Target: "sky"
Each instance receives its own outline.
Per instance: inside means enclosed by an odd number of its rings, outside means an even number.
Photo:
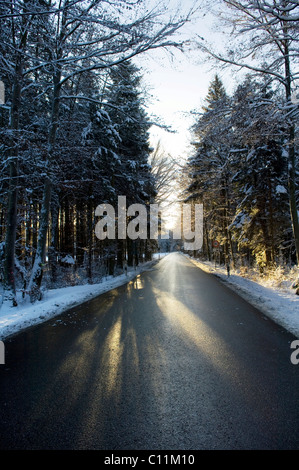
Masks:
[[[186,53],[173,49],[170,54],[163,50],[157,49],[138,57],[137,64],[141,69],[144,86],[152,99],[146,100],[148,115],[158,116],[163,123],[175,132],[170,133],[156,126],[152,126],[150,133],[150,144],[154,149],[159,143],[161,152],[169,156],[182,165],[193,152],[191,126],[197,121],[194,112],[201,112],[201,108],[208,93],[209,86],[217,72],[229,94],[237,85],[238,75],[235,70],[223,69],[222,64],[212,63],[195,48],[191,47]],[[200,0],[196,1],[203,6],[196,14],[192,22],[185,25],[179,32],[178,38],[188,40],[192,39],[199,35],[219,49],[227,42],[227,36],[221,30],[216,18],[207,11],[208,0]],[[177,222],[177,211],[175,203],[177,199],[177,187],[173,186],[173,193],[169,194],[163,214],[166,229],[173,229]],[[184,0],[184,11],[188,10],[194,4],[194,0]],[[168,0],[175,8],[178,0]],[[148,0],[155,3],[157,0]],[[167,0],[162,0],[163,5]]]
[[[150,113],[159,116],[164,123],[172,129],[176,133],[171,133],[154,125],[151,130],[151,143],[155,146],[159,140],[166,153],[170,153],[174,158],[184,158],[188,153],[192,137],[189,131],[190,127],[194,122],[195,117],[190,113],[194,110],[200,110],[203,100],[207,93],[211,77],[208,73],[201,70],[200,67],[188,63],[184,66],[180,66],[175,68],[169,65],[169,67],[163,66],[150,74],[153,88],[154,86],[153,94],[156,99],[149,106]]]
[[[209,84],[217,72],[229,92],[233,88],[235,82],[231,71],[225,72],[214,64],[206,63],[207,57],[203,57],[199,51],[193,49],[186,53],[176,50],[172,50],[172,56],[164,51],[156,50],[138,58],[138,64],[141,68],[143,73],[143,82],[152,96],[151,100],[147,102],[149,115],[158,115],[164,123],[176,132],[170,133],[154,125],[151,129],[150,136],[151,144],[155,147],[159,141],[165,152],[170,154],[177,159],[186,159],[192,150],[191,146],[192,136],[189,129],[196,119],[191,111],[200,111],[205,98],[208,92]],[[179,38],[190,39],[198,35],[220,47],[224,44],[224,36],[215,24],[215,18],[206,11],[207,1],[202,1],[203,8],[197,12],[193,20],[181,29],[179,33]],[[184,11],[192,6],[194,0],[184,0]],[[177,4],[176,0],[170,0],[170,3]]]

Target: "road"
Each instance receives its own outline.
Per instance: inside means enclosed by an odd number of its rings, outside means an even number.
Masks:
[[[181,254],[174,253],[161,260],[151,269],[127,284],[71,310],[57,318],[24,331],[6,341],[6,364],[0,367],[0,449],[77,449],[129,450],[299,449],[299,367],[290,362],[292,336],[250,305],[213,276],[202,271]]]

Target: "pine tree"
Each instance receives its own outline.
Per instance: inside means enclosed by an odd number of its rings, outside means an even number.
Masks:
[[[293,242],[298,264],[299,264],[299,221],[296,192],[298,184],[296,166],[297,166],[296,143],[295,137],[298,125],[298,104],[293,102],[292,96],[297,87],[298,77],[297,69],[299,32],[298,23],[299,4],[297,0],[277,0],[271,1],[265,0],[250,2],[246,0],[224,0],[224,4],[228,7],[227,13],[222,9],[220,17],[226,24],[231,26],[233,34],[230,35],[230,42],[225,52],[217,52],[203,43],[198,47],[218,61],[242,69],[246,69],[263,77],[270,82],[274,82],[282,89],[284,96],[283,106],[284,114],[284,157],[287,161],[289,206],[293,235]]]
[[[109,110],[109,115],[116,127],[119,137],[119,142],[117,147],[117,151],[122,163],[123,174],[118,174],[118,181],[116,184],[117,189],[127,196],[129,203],[137,202],[144,203],[149,202],[153,195],[153,181],[148,160],[151,149],[149,143],[149,130],[151,123],[144,110],[144,101],[140,89],[140,83],[142,78],[139,69],[132,63],[127,61],[112,69],[110,73],[111,82],[108,88],[107,101],[106,105]]]
[[[218,103],[224,100],[228,97],[227,96],[224,86],[218,74],[217,73],[209,86],[209,87],[207,95],[205,99],[205,103],[206,103],[202,108],[204,112],[206,112],[211,111],[216,108]]]
[[[188,161],[188,171],[191,183],[187,189],[187,200],[193,200],[204,203],[205,234],[204,248],[209,254],[211,240],[217,238],[223,247],[223,255],[233,257],[231,235],[228,228],[230,224],[231,212],[230,173],[230,158],[229,160],[231,142],[230,107],[229,99],[222,83],[217,74],[210,85],[203,110],[198,121],[193,127],[195,140],[194,145],[196,149],[195,153]]]
[[[154,180],[149,163],[149,158],[151,150],[149,143],[149,135],[150,121],[145,112],[143,99],[140,89],[141,76],[138,68],[131,61],[126,61],[111,70],[106,105],[109,110],[109,115],[116,128],[119,137],[119,141],[116,151],[121,163],[121,171],[114,172],[114,185],[118,195],[126,196],[128,206],[134,203],[148,205],[152,202],[155,195],[155,185]],[[142,249],[142,242],[138,240],[134,241],[127,239],[128,262],[130,266],[134,263],[138,264]],[[124,255],[123,251],[124,247],[122,243],[119,243],[118,249],[120,261]]]
[[[255,81],[248,77],[237,89],[233,97],[232,110],[232,122],[239,145],[242,150],[234,152],[234,161],[232,166],[234,170],[234,185],[238,202],[235,219],[232,225],[232,229],[238,236],[239,248],[248,247],[255,257],[259,267],[274,265],[279,249],[285,240],[287,227],[290,227],[290,221],[287,215],[287,171],[283,154],[283,117],[278,106],[279,99],[269,87]]]

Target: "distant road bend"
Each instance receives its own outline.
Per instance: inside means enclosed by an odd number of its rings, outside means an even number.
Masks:
[[[173,253],[159,261],[154,267],[127,284],[71,310],[57,318],[22,332],[6,341],[6,364],[0,366],[0,449],[92,449],[117,450],[286,449],[299,449],[299,367],[290,362],[292,335],[282,329],[215,278],[199,269],[182,254]]]

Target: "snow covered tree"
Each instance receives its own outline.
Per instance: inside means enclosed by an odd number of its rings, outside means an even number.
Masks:
[[[47,152],[44,159],[44,189],[42,205],[39,221],[39,232],[34,264],[29,285],[32,300],[40,297],[40,289],[46,252],[52,190],[54,184],[52,171],[55,158],[55,148],[59,126],[59,119],[62,100],[75,98],[67,93],[64,94],[67,83],[83,73],[94,70],[100,73],[137,55],[152,49],[160,47],[180,47],[179,42],[169,39],[186,22],[186,18],[179,17],[173,18],[161,26],[159,19],[161,15],[157,7],[150,11],[142,10],[142,6],[139,1],[135,3],[124,0],[113,2],[92,1],[88,2],[72,2],[68,0],[60,3],[58,8],[51,11],[52,26],[49,30],[49,35],[43,46],[47,53],[47,60],[43,57],[25,72],[32,73],[38,69],[48,69],[52,77],[51,88],[51,104]],[[87,96],[76,96],[76,99],[91,99]],[[34,9],[33,14],[38,14]]]
[[[260,268],[274,266],[277,259],[279,250],[287,240],[287,231],[290,226],[287,208],[287,178],[286,165],[283,155],[284,120],[279,105],[279,96],[275,95],[269,86],[254,81],[249,76],[237,89],[232,99],[232,115],[231,120],[234,130],[235,138],[239,145],[239,149],[234,149],[232,153],[233,159],[232,163],[234,192],[237,203],[236,214],[231,229],[239,241],[239,249],[249,248]]]
[[[6,237],[5,241],[4,274],[4,288],[7,296],[12,299],[13,305],[17,305],[16,296],[15,267],[17,262],[15,258],[15,248],[17,229],[17,208],[19,188],[19,170],[20,160],[19,156],[21,143],[24,144],[24,137],[21,131],[20,125],[22,106],[22,88],[24,85],[24,74],[29,62],[27,57],[30,32],[36,28],[36,17],[32,13],[40,10],[40,1],[28,0],[23,2],[0,2],[0,14],[1,18],[6,18],[6,22],[2,19],[3,27],[0,34],[0,41],[2,52],[0,63],[1,75],[5,81],[8,101],[9,113],[8,132],[6,133],[7,143],[2,146],[3,153],[7,158],[9,169],[9,176],[10,182],[8,192]],[[5,131],[2,131],[2,137],[5,137]],[[4,168],[6,160],[4,156]]]
[[[226,91],[222,82],[218,74],[216,74],[209,87],[207,96],[206,96],[205,100],[205,104],[202,108],[204,112],[208,112],[211,111],[217,107],[218,107],[220,101],[226,100],[227,96]]]
[[[149,158],[151,150],[149,143],[149,130],[151,123],[145,111],[144,100],[140,89],[141,77],[140,71],[131,61],[126,61],[113,68],[110,73],[110,80],[107,90],[107,97],[104,103],[115,126],[119,139],[115,151],[119,159],[121,167],[110,173],[113,178],[116,195],[126,196],[127,204],[137,203],[149,206],[155,195],[155,184],[149,163]],[[127,239],[128,263],[132,265],[134,253],[136,264],[141,255],[142,245],[141,241],[134,241]],[[123,256],[123,243],[119,243],[118,249],[120,260]]]
[[[155,181],[155,186],[156,192],[155,199],[155,203],[160,204],[170,204],[170,197],[173,192],[175,187],[178,182],[178,172],[180,171],[180,167],[177,161],[174,160],[171,155],[166,153],[161,147],[160,141],[157,146],[151,154],[149,162],[150,163],[151,171]]]
[[[116,172],[118,180],[115,186],[120,193],[127,196],[129,205],[133,202],[147,203],[151,201],[153,196],[153,181],[148,160],[151,149],[149,145],[149,129],[151,125],[150,119],[146,114],[144,106],[144,101],[140,89],[140,85],[141,77],[139,69],[132,63],[127,61],[113,68],[110,73],[110,83],[108,88],[106,105],[119,137],[119,141],[116,150],[122,164],[122,174]]]
[[[284,152],[284,141],[286,126],[284,114],[281,108],[282,97],[265,81],[254,80],[251,76],[247,76],[243,83],[239,85],[231,98],[227,96],[220,80],[216,76],[210,86],[203,112],[194,127],[194,143],[196,151],[189,159],[186,170],[189,176],[189,184],[186,191],[188,200],[200,201],[204,203],[205,224],[204,251],[211,258],[210,245],[211,238],[216,238],[223,247],[225,256],[231,257],[233,264],[237,255],[244,257],[249,255],[260,268],[275,266],[279,254],[289,250],[291,221],[288,215],[287,186],[288,175]]]
[[[228,228],[231,220],[230,161],[230,152],[232,141],[232,132],[230,120],[230,102],[220,78],[216,75],[210,85],[204,106],[197,123],[193,126],[195,154],[189,158],[187,167],[190,183],[187,189],[186,201],[202,202],[204,206],[205,234],[205,249],[209,251],[212,239],[218,239],[224,249],[224,255],[233,257],[233,251],[231,241],[231,235]]]
[[[288,186],[289,202],[297,264],[299,264],[299,228],[296,195],[296,144],[295,140],[298,111],[298,103],[294,103],[292,99],[298,79],[298,71],[296,66],[298,59],[298,52],[299,30],[298,26],[299,10],[298,0],[276,0],[246,1],[224,0],[221,4],[221,13],[217,12],[227,25],[233,27],[227,51],[222,53],[216,51],[210,46],[202,42],[198,45],[203,51],[224,64],[232,65],[242,69],[246,68],[251,71],[264,76],[270,82],[275,83],[284,90],[284,101],[285,137],[284,142],[288,171]],[[223,8],[223,4],[229,8],[226,12]]]

